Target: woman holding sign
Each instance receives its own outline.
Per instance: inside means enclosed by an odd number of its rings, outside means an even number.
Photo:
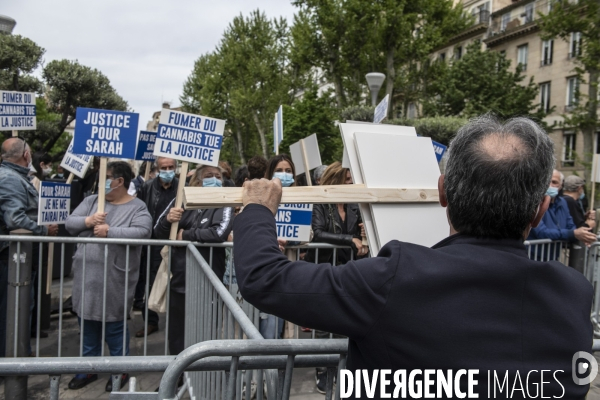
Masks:
[[[100,356],[103,345],[102,320],[106,321],[104,334],[111,356],[129,356],[129,333],[124,309],[131,310],[136,284],[138,280],[141,252],[141,246],[128,248],[124,245],[80,244],[73,258],[73,311],[77,313],[83,336],[83,356]],[[85,237],[143,239],[150,238],[152,227],[152,219],[144,202],[127,194],[131,180],[135,177],[129,163],[119,161],[108,163],[106,175],[106,196],[105,213],[98,212],[98,195],[87,196],[66,221],[66,228],[70,234]],[[77,374],[69,383],[69,389],[79,389],[96,380],[97,374]],[[105,389],[112,392],[112,380],[109,379]],[[129,377],[124,373],[120,385],[124,386]],[[129,273],[125,272],[128,265]]]
[[[159,218],[154,229],[156,239],[168,239],[169,237],[172,223],[179,222],[177,240],[184,240],[205,243],[221,243],[226,241],[233,226],[234,213],[231,207],[196,210],[188,210],[172,207],[174,200]],[[169,350],[172,355],[176,355],[184,350],[185,306],[186,247],[172,247],[172,256],[169,310]],[[205,166],[200,166],[195,171],[190,181],[190,187],[222,187],[224,182],[221,167]],[[221,281],[225,271],[225,248],[213,248],[211,267]],[[211,260],[210,247],[200,247],[199,251],[205,260]]]

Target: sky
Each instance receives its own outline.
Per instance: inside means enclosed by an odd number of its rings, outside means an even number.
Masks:
[[[201,55],[214,50],[218,44],[225,29],[235,16],[242,14],[246,17],[253,10],[260,9],[270,18],[285,17],[291,25],[295,9],[289,0],[123,0],[1,0],[0,13],[16,20],[17,24],[12,33],[27,37],[46,49],[44,63],[57,59],[77,60],[82,64],[99,70],[109,78],[112,85],[134,111],[140,113],[140,128],[144,130],[154,111],[159,111],[163,101],[169,101],[173,108],[180,105],[179,99],[185,81],[192,71],[195,60]]]

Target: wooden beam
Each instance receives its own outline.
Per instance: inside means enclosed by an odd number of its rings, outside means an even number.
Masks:
[[[435,203],[439,201],[438,188],[422,189],[380,188],[367,188],[363,185],[353,185],[316,186],[306,187],[287,187],[283,188],[281,203],[315,204],[358,203]],[[209,188],[197,187],[185,187],[184,192],[184,202],[186,209],[233,207],[242,205],[242,188],[234,187]]]

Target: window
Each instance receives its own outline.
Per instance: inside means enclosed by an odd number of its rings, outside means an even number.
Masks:
[[[534,13],[534,3],[530,3],[525,6],[524,21],[524,23],[528,23],[533,21]]]
[[[562,159],[562,163],[563,167],[574,166],[575,160],[576,133],[572,132],[563,132],[563,144]]]
[[[460,60],[462,57],[462,53],[463,49],[462,46],[456,46],[454,50],[454,56],[456,60]]]
[[[438,60],[444,62],[446,58],[446,53],[444,52],[445,53],[440,53],[438,57]]]
[[[550,40],[546,40],[542,42],[542,55],[541,64],[542,66],[551,64],[552,62],[553,50],[553,41],[551,38]]]
[[[505,31],[508,24],[510,21],[510,12],[506,13],[507,14],[502,15],[501,26],[501,31]]]
[[[527,68],[528,48],[527,44],[524,45],[522,45],[517,48],[517,63],[522,66],[522,70],[525,71]]]
[[[566,111],[570,111],[576,106],[578,102],[578,98],[579,82],[577,76],[567,78],[567,90],[566,107]]]
[[[570,48],[569,56],[568,54],[569,59],[574,58],[581,55],[581,33],[579,32],[575,32],[571,33],[571,34],[569,50]]]
[[[551,104],[550,103],[551,86],[550,82],[544,82],[546,83],[542,83],[539,85],[540,93],[540,106],[542,111],[547,113],[550,109]]]

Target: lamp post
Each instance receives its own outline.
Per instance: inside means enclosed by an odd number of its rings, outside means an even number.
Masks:
[[[377,105],[377,101],[378,93],[381,88],[384,81],[386,77],[384,73],[372,72],[371,73],[367,73],[365,77],[366,77],[367,83],[371,92],[372,103],[373,107]]]
[[[0,34],[2,33],[7,34],[11,34],[16,24],[16,22],[13,18],[7,17],[9,16],[0,15]]]

